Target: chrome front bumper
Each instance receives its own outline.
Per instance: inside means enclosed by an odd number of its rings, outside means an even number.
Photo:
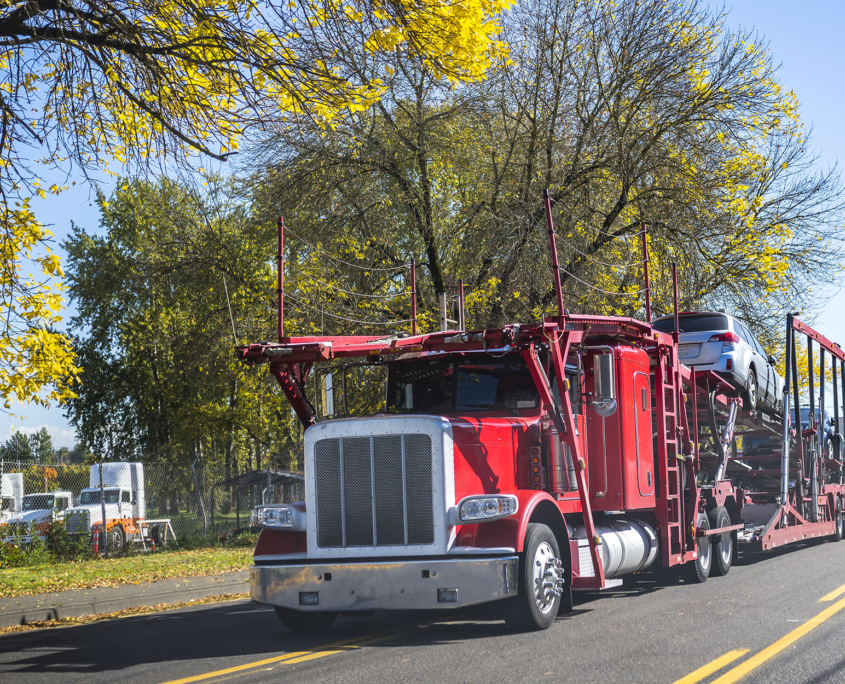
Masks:
[[[257,602],[304,611],[356,611],[433,609],[456,608],[497,600],[517,594],[518,556],[438,560],[268,566],[254,566],[250,568],[251,599]],[[302,593],[318,593],[318,605],[301,605]]]

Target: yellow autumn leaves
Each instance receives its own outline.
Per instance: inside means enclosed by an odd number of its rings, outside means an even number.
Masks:
[[[73,0],[58,7],[28,5],[25,15],[17,3],[0,3],[0,20],[8,30],[0,41],[0,108],[3,117],[0,138],[0,292],[3,302],[3,327],[0,333],[0,398],[8,409],[11,401],[64,401],[73,396],[73,381],[80,373],[68,338],[54,331],[62,308],[61,267],[48,245],[50,234],[32,212],[31,198],[45,195],[40,183],[46,169],[112,173],[109,162],[137,172],[157,163],[159,170],[198,154],[226,160],[252,129],[264,130],[282,116],[304,116],[329,124],[342,111],[367,109],[382,96],[384,84],[363,77],[343,62],[345,44],[363,44],[371,56],[398,50],[414,51],[435,74],[456,81],[478,80],[507,50],[499,40],[497,16],[512,0],[377,0],[344,2],[311,0],[281,4],[251,0],[132,0],[95,4]]]

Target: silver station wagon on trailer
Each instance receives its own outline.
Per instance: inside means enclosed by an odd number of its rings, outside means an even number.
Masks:
[[[679,358],[683,364],[703,370],[715,371],[742,392],[744,411],[762,409],[769,413],[780,414],[782,409],[782,394],[784,382],[775,369],[776,360],[766,352],[746,326],[732,316],[722,312],[686,312],[679,315]],[[652,325],[658,331],[669,333],[674,332],[674,316],[668,315],[653,320]]]

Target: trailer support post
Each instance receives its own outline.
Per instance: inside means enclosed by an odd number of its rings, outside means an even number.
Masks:
[[[831,450],[832,448],[831,458],[840,462],[839,433],[839,404],[837,381],[838,377],[837,368],[837,359],[835,355],[832,355],[832,377],[833,399],[834,425],[834,437],[831,441]]]
[[[839,444],[839,450],[838,452],[840,463],[844,464],[840,466],[840,477],[839,479],[840,485],[845,484],[845,444],[842,443],[843,441],[839,428],[839,423],[837,418],[836,432],[840,435]],[[845,361],[840,361],[840,375],[842,387],[843,413],[845,413]]]
[[[825,352],[824,348],[820,346],[820,383],[817,433],[816,432],[817,442],[817,451],[822,462],[823,462],[825,427],[825,415],[826,365]]]
[[[812,448],[809,455],[812,461],[807,468],[810,478],[811,512],[811,518],[812,522],[818,522],[818,483],[816,475],[818,454],[816,449]],[[808,337],[808,368],[809,390],[809,404],[808,427],[814,422],[815,416],[815,371],[813,361],[813,345],[812,338]],[[798,415],[799,431],[800,429],[800,415]],[[815,447],[815,440],[813,440],[813,447]]]
[[[459,287],[459,297],[458,301],[459,305],[459,330],[465,331],[466,327],[465,310],[464,287],[463,279],[459,279],[458,283]]]
[[[650,289],[649,262],[647,236],[647,224],[643,223],[641,233],[644,275],[644,287],[646,318],[646,322],[651,323],[652,314],[651,310]]]
[[[736,401],[732,401],[730,407],[728,419],[725,425],[723,434],[720,440],[720,456],[715,475],[714,481],[717,482],[723,479],[727,468],[728,460],[728,448],[732,447],[732,456],[737,456],[733,451],[735,422],[737,417],[738,407]]]
[[[282,343],[284,339],[284,257],[283,253],[284,247],[284,220],[281,215],[278,220],[278,285],[277,289],[278,303],[278,315],[277,330],[278,342]]]
[[[415,258],[412,258],[410,263],[411,285],[411,307],[412,329],[412,336],[417,336],[417,302],[416,279],[416,271]]]
[[[789,462],[790,440],[790,392],[791,364],[793,356],[794,336],[792,315],[790,312],[787,316],[785,371],[785,384],[783,390],[783,429],[782,452],[781,495],[780,505],[784,508],[788,503]]]
[[[672,270],[673,294],[674,310],[674,326],[673,339],[676,344],[679,342],[679,320],[678,297],[677,272],[676,262],[672,262],[671,268]]]
[[[562,295],[562,290],[560,276],[560,269],[556,246],[556,241],[552,219],[551,206],[551,201],[548,189],[544,189],[543,194],[544,204],[550,247],[554,277],[554,284],[558,308],[558,315],[561,319],[564,315],[564,309]]]

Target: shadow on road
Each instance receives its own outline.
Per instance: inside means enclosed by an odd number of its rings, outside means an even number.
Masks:
[[[457,611],[382,612],[364,618],[340,617],[331,629],[319,634],[299,634],[289,631],[279,623],[272,609],[244,600],[223,605],[177,610],[68,627],[13,633],[0,637],[0,681],[7,674],[40,674],[44,675],[114,673],[138,667],[142,668],[144,680],[162,681],[277,656],[286,652],[308,651],[341,641],[363,638],[380,633],[402,632],[401,643],[407,647],[409,636],[415,643],[428,644],[512,636],[513,632],[506,626],[494,604]],[[579,608],[558,620],[567,620],[591,611]],[[422,625],[437,627],[408,634],[407,629]],[[392,647],[392,641],[382,641],[367,648]],[[150,671],[148,665],[157,663],[166,664],[157,671]]]
[[[745,566],[751,566],[763,562],[801,551],[805,549],[832,543],[831,538],[819,538],[810,540],[792,543],[773,550],[753,553],[740,553],[738,557],[735,561],[735,565],[740,567]]]

